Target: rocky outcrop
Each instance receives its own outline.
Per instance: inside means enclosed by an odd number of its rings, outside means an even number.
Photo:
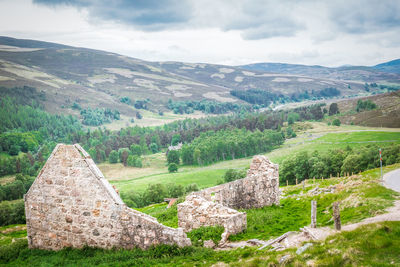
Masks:
[[[95,247],[108,248],[116,247],[127,248],[139,247],[144,248],[159,244],[176,244],[180,246],[192,245],[182,228],[175,229],[162,225],[153,217],[131,209],[125,205],[119,196],[102,174],[88,154],[78,145],[66,145],[58,144],[28,192],[24,197],[27,226],[28,242],[30,248],[34,248],[58,250],[67,247],[79,248],[86,245]]]

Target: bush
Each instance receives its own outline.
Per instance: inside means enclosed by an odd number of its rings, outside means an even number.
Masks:
[[[224,176],[225,183],[226,182],[230,182],[236,180],[241,179],[245,177],[246,177],[246,171],[244,170],[240,170],[230,169],[228,170],[227,170]]]
[[[178,185],[171,183],[167,185],[167,196],[170,197],[177,198],[184,195],[185,191],[185,189],[182,185]]]
[[[148,204],[157,203],[163,202],[165,197],[167,197],[166,192],[167,194],[165,186],[161,184],[150,184],[146,190],[143,195],[144,202]]]
[[[117,163],[119,158],[118,152],[114,150],[112,150],[109,155],[109,163]]]
[[[187,193],[189,193],[199,191],[199,188],[197,184],[195,183],[191,184],[190,184],[186,186],[185,191]]]
[[[332,121],[332,125],[336,126],[340,126],[341,124],[340,120],[339,119],[335,119]]]
[[[168,166],[168,171],[171,173],[177,172],[178,170],[178,165],[174,163],[170,163]]]

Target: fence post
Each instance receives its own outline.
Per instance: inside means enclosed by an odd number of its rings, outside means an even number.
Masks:
[[[298,179],[296,177],[296,186],[298,183]]]
[[[339,202],[334,202],[333,205],[333,217],[334,221],[335,229],[339,231],[341,230],[341,221],[340,217]]]
[[[313,178],[313,184],[315,184],[315,175]]]
[[[286,180],[286,183],[288,187],[288,180]]]
[[[316,215],[317,217],[317,201],[313,200],[311,202],[311,228],[316,228],[316,224],[317,220]]]
[[[305,190],[305,181],[304,179],[302,183],[303,191]]]

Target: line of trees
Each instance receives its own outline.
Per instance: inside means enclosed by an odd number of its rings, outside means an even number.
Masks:
[[[304,151],[287,158],[282,163],[280,167],[280,181],[285,184],[287,179],[292,184],[294,184],[297,178],[299,182],[305,179],[326,177],[335,176],[338,174],[342,175],[346,173],[356,173],[370,169],[379,167],[379,156],[378,152],[380,147],[377,145],[368,145],[364,147],[360,147],[355,150],[349,147],[345,149],[336,149],[323,153],[315,151],[311,153]],[[387,145],[382,148],[382,157],[383,165],[389,165],[400,162],[400,144],[395,145]]]
[[[168,99],[167,108],[171,110],[176,114],[190,114],[197,110],[207,114],[223,114],[231,112],[248,112],[254,109],[249,105],[240,104],[228,102],[221,102],[205,100],[197,101],[173,101],[172,99]]]
[[[231,90],[230,93],[231,95],[236,97],[251,104],[258,105],[265,107],[273,103],[299,102],[299,101],[311,99],[315,100],[317,99],[337,97],[342,93],[338,89],[333,87],[329,87],[318,91],[311,90],[310,94],[307,90],[299,93],[293,93],[287,96],[285,95],[272,92],[265,90],[256,89],[240,90]]]
[[[257,130],[253,132],[243,129],[228,129],[215,132],[210,131],[210,132],[203,133],[189,144],[182,145],[181,154],[182,163],[188,165],[205,165],[220,161],[245,157],[254,155],[258,153],[271,151],[274,148],[282,144],[284,140],[282,133],[277,131],[267,130],[263,132]]]

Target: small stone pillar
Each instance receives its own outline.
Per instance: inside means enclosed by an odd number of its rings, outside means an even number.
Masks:
[[[316,219],[317,215],[317,201],[313,200],[311,202],[311,228],[316,228],[317,218]]]
[[[341,230],[341,222],[340,215],[339,202],[334,202],[333,205],[333,217],[334,221],[335,229],[339,231]]]

